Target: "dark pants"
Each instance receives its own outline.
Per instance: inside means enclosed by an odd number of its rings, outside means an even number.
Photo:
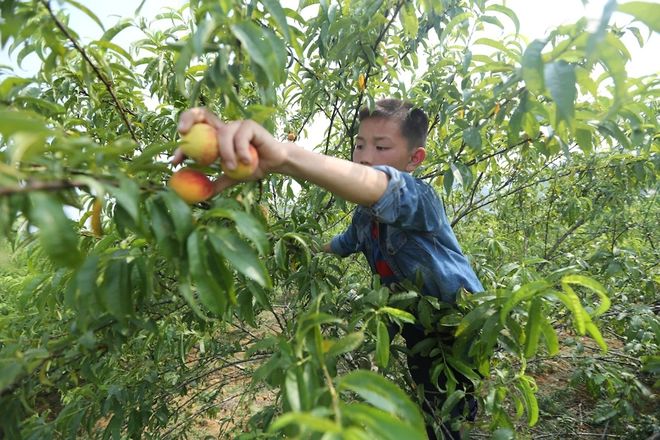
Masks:
[[[440,410],[447,396],[438,389],[431,381],[432,365],[434,361],[438,359],[440,355],[433,357],[423,356],[420,352],[408,357],[407,363],[412,377],[417,387],[423,386],[425,401],[422,409],[434,419],[434,410]],[[472,382],[460,373],[454,371],[455,378],[458,382],[457,389],[463,389],[466,393],[465,399],[457,404],[450,412],[452,419],[463,414],[466,404],[468,409],[467,421],[474,421],[478,408],[476,398],[471,394],[474,390]],[[406,346],[410,350],[419,342],[429,337],[420,329],[416,326],[411,324],[404,324],[401,334],[406,341]],[[454,440],[461,440],[460,432],[451,430],[451,422],[441,424],[442,433],[445,439]],[[446,389],[447,378],[443,371],[438,378],[438,386],[442,389]],[[438,439],[432,426],[427,426],[427,433],[430,440]],[[448,343],[451,344],[452,336],[448,335]]]

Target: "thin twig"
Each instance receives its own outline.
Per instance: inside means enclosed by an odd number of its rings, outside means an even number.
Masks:
[[[0,187],[0,196],[10,195],[35,191],[55,191],[65,189],[69,189],[81,187],[87,187],[87,185],[75,182],[67,181],[34,181],[22,186],[14,186]]]
[[[86,62],[90,65],[100,80],[105,86],[112,98],[115,106],[128,129],[132,138],[135,142],[139,143],[131,124],[126,114],[126,111],[119,101],[113,89],[112,85],[102,74],[98,67],[92,61],[82,47],[78,43],[65,26],[59,21],[51,7],[50,1],[46,0],[42,0],[42,3],[46,8],[57,26],[64,34],[74,47],[82,56]]]

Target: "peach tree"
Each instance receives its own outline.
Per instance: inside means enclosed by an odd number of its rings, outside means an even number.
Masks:
[[[658,130],[659,77],[628,76],[629,44],[643,45],[650,32],[660,32],[660,5],[651,2],[607,3],[594,29],[584,20],[551,28],[545,39],[530,41],[520,34],[517,13],[499,2],[483,0],[274,1],[194,0],[178,9],[166,8],[150,22],[136,13],[108,27],[86,6],[76,1],[5,0],[0,7],[0,43],[18,64],[37,58],[40,68],[29,76],[0,65],[0,393],[0,438],[164,438],[193,436],[191,428],[204,418],[225,422],[223,432],[237,438],[424,438],[424,419],[404,368],[405,348],[389,337],[387,326],[410,322],[453,329],[455,346],[443,346],[433,373],[459,371],[474,381],[483,412],[474,428],[497,438],[512,438],[522,425],[534,426],[543,416],[528,363],[590,340],[599,349],[573,378],[600,399],[594,420],[623,432],[653,433],[638,411],[654,401],[650,387],[660,371],[658,176],[660,166]],[[322,189],[278,175],[235,187],[208,201],[190,206],[165,184],[173,172],[169,159],[178,144],[177,117],[189,107],[207,106],[227,121],[251,117],[283,140],[315,138],[320,153],[351,159],[359,109],[387,95],[411,100],[431,116],[427,161],[415,174],[433,183],[442,197],[455,230],[484,285],[482,294],[460,294],[455,305],[420,296],[414,282],[394,295],[372,280],[359,256],[344,260],[312,252],[319,244],[345,229],[353,207]],[[68,13],[76,9],[98,24],[100,37],[84,43]],[[448,420],[450,409],[464,396],[450,379],[447,404],[438,410],[435,422]],[[605,333],[626,342],[625,352],[608,357]],[[239,400],[256,405],[249,414],[230,412]],[[118,41],[127,29],[140,33],[128,46]],[[221,172],[218,163],[197,167],[211,177]],[[616,11],[625,17],[625,25],[613,23]]]

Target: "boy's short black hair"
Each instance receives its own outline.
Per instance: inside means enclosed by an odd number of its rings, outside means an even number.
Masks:
[[[408,148],[412,149],[416,147],[425,147],[428,133],[429,119],[425,112],[418,108],[414,108],[412,103],[396,99],[389,98],[376,101],[373,112],[370,112],[369,107],[363,107],[359,113],[359,118],[360,122],[370,117],[381,117],[395,120],[400,122],[401,132],[408,142]]]

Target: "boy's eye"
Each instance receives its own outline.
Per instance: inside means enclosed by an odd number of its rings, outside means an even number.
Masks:
[[[379,151],[385,151],[389,149],[386,147],[381,146],[377,146],[376,149]]]
[[[361,150],[363,147],[363,145],[356,144],[355,148],[359,150]]]

